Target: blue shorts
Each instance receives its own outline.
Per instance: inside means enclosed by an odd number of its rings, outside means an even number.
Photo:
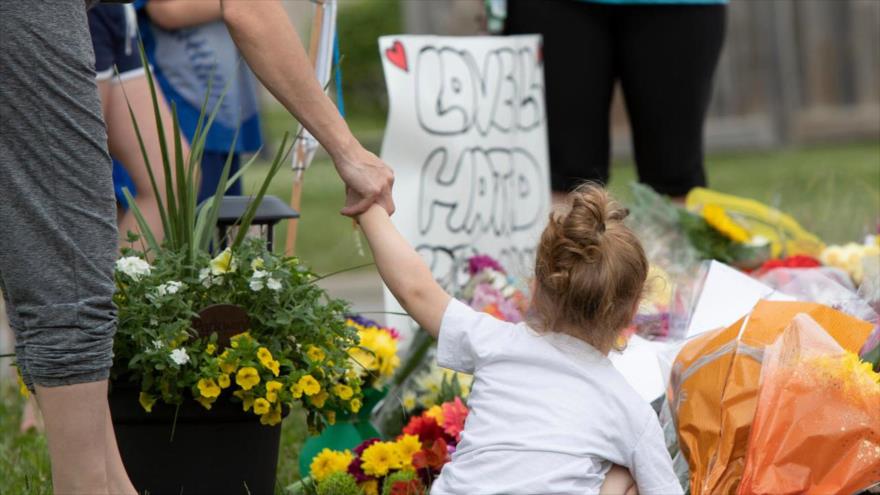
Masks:
[[[96,80],[101,81],[109,79],[114,75],[114,71],[118,70],[121,79],[143,74],[143,68],[138,47],[136,12],[131,4],[100,4],[88,11],[88,20],[95,56],[95,62]]]

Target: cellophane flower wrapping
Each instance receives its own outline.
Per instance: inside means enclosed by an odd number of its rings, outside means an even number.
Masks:
[[[761,382],[754,419],[749,437],[744,472],[738,491],[739,495],[756,494],[823,493],[854,493],[880,481],[880,376],[852,352],[844,350],[814,319],[805,314],[799,314],[773,345],[766,348],[761,373]]]

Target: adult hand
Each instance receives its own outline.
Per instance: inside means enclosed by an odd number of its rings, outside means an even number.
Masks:
[[[394,214],[395,208],[391,192],[394,180],[394,173],[385,163],[374,154],[359,146],[356,152],[344,158],[339,158],[335,160],[337,171],[346,185],[346,200],[345,207],[340,211],[344,215],[353,217],[365,212],[374,204],[378,204],[386,210],[389,215]]]

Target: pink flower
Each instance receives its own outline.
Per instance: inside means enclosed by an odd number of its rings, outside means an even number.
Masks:
[[[487,255],[475,255],[468,260],[468,273],[472,276],[488,268],[490,268],[503,273],[506,273],[500,264],[493,258]]]
[[[454,401],[445,403],[441,406],[443,411],[444,428],[444,432],[455,439],[456,443],[460,441],[461,433],[463,429],[468,412],[468,408],[464,404],[459,397],[455,397]]]

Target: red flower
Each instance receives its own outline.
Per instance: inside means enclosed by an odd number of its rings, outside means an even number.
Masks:
[[[442,438],[437,438],[436,440],[428,442],[422,450],[414,454],[412,460],[413,467],[419,470],[428,468],[435,470],[439,470],[443,465],[449,461],[449,454],[446,441]]]
[[[411,419],[407,425],[403,429],[404,434],[416,435],[423,444],[442,438],[443,434],[443,430],[435,419],[422,415]]]
[[[461,431],[463,430],[466,417],[468,413],[468,409],[464,404],[459,397],[455,397],[454,401],[445,403],[441,406],[443,411],[444,427],[444,432],[455,439],[456,444],[460,441]]]
[[[780,259],[773,259],[766,262],[754,273],[757,275],[761,275],[778,268],[810,268],[822,266],[819,261],[812,257],[804,255],[795,255]]]

